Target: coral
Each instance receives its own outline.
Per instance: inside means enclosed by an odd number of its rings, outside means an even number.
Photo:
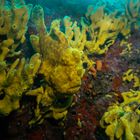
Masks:
[[[99,8],[95,13],[91,6],[86,14],[86,18],[90,21],[85,21],[84,17],[81,20],[81,26],[78,25],[77,22],[73,22],[69,16],[63,17],[64,33],[62,32],[60,27],[61,25],[61,20],[59,19],[54,20],[51,24],[50,30],[47,33],[46,28],[44,21],[44,15],[42,7],[36,5],[33,10],[32,16],[31,20],[36,26],[38,33],[37,35],[31,35],[30,40],[35,51],[41,54],[42,58],[42,62],[40,70],[39,69],[39,74],[44,75],[46,81],[48,85],[44,88],[45,93],[38,96],[36,92],[36,95],[39,103],[43,104],[43,106],[53,106],[53,101],[59,97],[63,99],[63,96],[72,95],[77,92],[81,84],[81,79],[84,71],[82,65],[85,61],[88,64],[87,69],[91,72],[95,78],[96,76],[96,70],[92,67],[94,63],[93,60],[89,59],[88,55],[92,53],[99,54],[105,54],[109,47],[113,45],[119,36],[122,36],[123,39],[119,47],[123,45],[127,38],[130,34],[130,26],[125,18],[121,15],[118,16],[118,12],[110,13],[105,13],[104,7]],[[62,111],[66,110],[61,108],[63,110],[55,116],[63,116]],[[116,58],[110,62],[116,64]],[[120,48],[118,53],[120,54],[123,48]],[[97,71],[99,64],[96,63]],[[53,111],[52,116],[56,113],[52,110]],[[46,102],[43,101],[43,98],[45,98]],[[101,67],[103,66],[100,60]],[[40,112],[39,109],[35,112]],[[101,72],[102,68],[101,68],[99,68]],[[35,13],[39,13],[36,15]],[[51,107],[49,108],[51,111]]]
[[[44,19],[44,11],[41,6],[37,5],[32,9],[32,5],[26,5],[24,0],[17,1],[11,0],[12,1],[0,0],[0,6],[0,67],[0,114],[9,115],[14,110],[20,108],[20,102],[23,96],[35,96],[36,103],[35,107],[34,116],[35,117],[30,123],[41,123],[45,120],[43,118],[52,117],[57,120],[65,118],[68,112],[68,107],[70,107],[73,101],[74,94],[78,92],[82,83],[82,78],[85,71],[94,79],[94,82],[85,87],[90,93],[93,89],[98,92],[93,94],[103,93],[104,94],[112,90],[112,88],[106,88],[106,86],[112,85],[115,91],[119,91],[119,88],[122,83],[122,80],[118,74],[122,70],[119,66],[121,59],[117,59],[122,51],[121,47],[127,45],[127,49],[131,52],[132,46],[127,41],[131,31],[131,27],[137,22],[139,9],[139,5],[132,4],[133,2],[128,3],[125,13],[126,17],[125,19],[123,14],[118,14],[118,12],[111,12],[106,13],[104,6],[95,11],[92,6],[89,7],[85,17],[82,17],[80,23],[73,21],[69,16],[65,16],[63,20],[59,19],[53,20],[50,27],[46,27]],[[32,56],[26,56],[20,47],[24,47],[22,45],[26,39],[25,35],[28,25],[27,26],[30,17],[30,24],[33,24],[36,32],[30,36],[30,42],[33,47],[27,46],[28,47],[33,48]],[[134,87],[139,87],[140,81],[138,77],[139,75],[132,74],[128,72],[123,79],[130,81],[134,80]],[[102,77],[104,66],[104,61],[97,57],[94,63],[94,54],[100,54],[101,58],[105,53],[105,58],[108,64],[106,64],[110,70],[110,76],[105,73]],[[116,40],[120,40],[119,49],[115,49],[109,50],[109,47],[115,45]],[[79,111],[82,112],[84,111],[90,119],[91,116],[89,112],[86,112],[86,107]],[[82,126],[81,120],[78,118],[77,120],[80,127]],[[106,51],[114,52],[112,54],[106,53]],[[97,85],[100,85],[100,88],[103,87],[101,91]],[[95,122],[91,117],[91,123]],[[115,71],[118,73],[114,76]],[[109,80],[101,80],[104,78]],[[36,83],[37,79],[40,82]],[[28,34],[27,36],[27,42],[28,40]],[[114,54],[114,57],[110,56]],[[23,55],[27,58],[26,60]],[[131,23],[131,18],[133,19]]]
[[[42,115],[40,111],[40,104],[48,110],[52,111],[44,116],[50,116],[56,119],[66,118],[65,117],[67,113],[67,108],[71,105],[72,101],[73,94],[79,90],[81,83],[81,79],[84,73],[83,64],[82,58],[83,52],[75,48],[70,47],[66,38],[64,34],[60,30],[60,20],[54,20],[51,25],[50,31],[48,34],[46,31],[46,27],[44,23],[44,16],[43,9],[39,6],[34,6],[31,17],[32,22],[36,25],[36,29],[39,35],[31,35],[30,39],[34,49],[37,53],[32,56],[29,61],[24,58],[18,58],[21,51],[17,52],[15,51],[19,44],[24,42],[24,35],[26,31],[28,19],[30,15],[31,5],[25,5],[24,1],[17,2],[11,1],[11,5],[9,5],[9,9],[5,3],[7,1],[2,1],[1,10],[2,13],[8,13],[10,16],[1,15],[1,31],[1,35],[7,37],[0,42],[1,51],[0,58],[1,71],[0,84],[1,95],[2,99],[0,101],[0,113],[4,115],[8,115],[14,110],[18,109],[20,106],[20,101],[23,95],[30,96],[36,96],[37,104],[35,111],[35,119],[30,122],[30,123],[38,121],[42,122]],[[40,75],[44,75],[45,79],[45,85],[37,87],[32,88],[34,84],[34,79],[37,74]],[[10,63],[7,60],[8,56],[13,59]],[[60,100],[64,100],[65,102],[59,105]],[[3,18],[8,18],[9,23]],[[39,58],[41,54],[41,59]],[[3,23],[9,24],[7,25]],[[9,104],[8,106],[5,104]]]
[[[26,5],[23,0],[17,2],[13,0],[11,2],[11,4],[7,4],[7,1],[5,0],[1,0],[0,3],[0,35],[7,38],[0,44],[2,52],[3,54],[6,51],[13,55],[18,53],[13,52],[15,51],[15,50],[19,45],[19,44],[24,42],[25,40],[25,35],[27,28],[27,23],[30,16],[31,9],[32,9],[32,4]],[[6,49],[4,48],[2,47],[6,47]],[[20,52],[21,51],[17,52],[20,53]],[[10,46],[10,50],[9,48]]]
[[[44,21],[44,13],[43,8],[39,7],[40,6],[35,6],[32,10],[31,19],[32,21],[35,25],[38,32],[40,32],[44,30],[45,32],[46,28]],[[41,20],[38,20],[39,19]]]
[[[0,104],[0,114],[5,115],[9,115],[12,111],[20,108],[20,101],[23,95],[26,91],[30,89],[33,84],[34,80],[34,78],[41,64],[40,55],[36,53],[30,58],[29,62],[24,58],[18,58],[21,51],[16,51],[16,49],[19,45],[25,41],[25,35],[27,28],[27,23],[30,16],[32,5],[26,5],[23,0],[19,1],[20,2],[15,1],[11,1],[9,5],[6,0],[2,0],[1,2],[0,0],[0,34],[1,38],[0,47],[0,67],[1,65],[0,74],[0,97],[1,95]],[[11,58],[10,62],[7,58]]]
[[[80,27],[76,21],[74,22],[72,22],[70,17],[69,16],[65,16],[63,19],[64,26],[65,30],[65,36],[68,42],[69,46],[72,46],[70,47],[75,48],[79,50],[79,51],[83,51],[84,52],[82,57],[82,61],[85,63],[87,63],[87,69],[88,69],[92,68],[95,63],[94,62],[94,61],[88,58],[88,54],[85,50],[85,45],[87,41],[87,36],[86,31],[87,33],[87,27],[86,27],[84,23],[83,25],[83,19],[81,19],[81,27],[82,25],[81,29]]]
[[[110,140],[119,139],[121,139],[120,140],[124,138],[127,140],[131,140],[140,139],[140,124],[139,122],[140,112],[139,108],[140,104],[140,91],[131,91],[133,90],[126,92],[122,93],[122,96],[124,101],[122,103],[118,104],[117,103],[109,107],[107,113],[106,111],[102,118],[100,122],[101,126],[102,127],[106,129],[105,131],[106,133],[110,138]]]
[[[87,11],[86,16],[90,21],[91,23],[88,27],[89,37],[90,35],[90,40],[87,41],[85,46],[86,46],[89,52],[89,53],[93,53],[102,54],[106,52],[110,46],[114,43],[117,38],[118,35],[121,34],[125,36],[126,36],[130,33],[130,29],[127,27],[127,23],[124,18],[123,18],[120,16],[117,17],[117,12],[111,13],[105,13],[104,8],[105,7],[100,7],[95,13],[94,10],[93,6],[89,6]]]
[[[124,74],[123,77],[123,81],[133,82],[131,81],[135,82],[133,83],[133,87],[136,88],[140,87],[140,79],[137,75],[137,73],[134,73],[132,69],[128,69]]]
[[[0,57],[0,61],[3,62],[8,55],[10,50],[9,47],[10,47],[14,44],[14,40],[12,39],[6,39],[8,40],[3,40],[0,44],[0,48],[1,52]],[[14,52],[14,54],[15,54],[15,53]]]
[[[84,27],[83,26],[81,30],[80,27],[79,27],[77,22],[75,21],[74,23],[72,22],[70,17],[69,16],[65,16],[63,20],[65,29],[65,35],[67,39],[70,46],[74,48],[78,48],[77,49],[82,51],[84,50],[84,46],[86,42],[87,38],[86,33],[86,28]]]
[[[20,100],[24,92],[26,92],[30,88],[33,83],[33,80],[37,72],[41,62],[39,58],[41,56],[38,54],[36,54],[32,56],[29,63],[25,62],[25,60],[24,58],[20,60],[21,59],[16,59],[14,63],[9,67],[9,69],[7,67],[0,71],[0,91],[1,91],[0,95],[2,98],[0,101],[0,114],[7,115],[9,115],[10,112],[19,108],[20,106]],[[8,69],[8,71],[6,70]]]

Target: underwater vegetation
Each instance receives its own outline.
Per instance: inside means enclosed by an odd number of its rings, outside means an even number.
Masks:
[[[119,139],[123,139],[124,136],[126,140],[132,139],[131,140],[139,139],[140,137],[140,132],[139,134],[140,129],[139,118],[140,117],[139,110],[139,98],[140,94],[139,91],[133,91],[133,90],[131,91],[122,93],[123,99],[124,101],[119,105],[115,104],[109,107],[107,113],[106,111],[102,118],[100,122],[102,127],[106,128],[106,133],[110,138],[112,140],[116,138]]]
[[[62,17],[57,15],[54,10],[54,18],[49,18],[51,15],[51,10],[46,7],[48,1],[35,1],[35,4],[31,1],[18,0],[0,0],[0,117],[0,139],[5,139],[6,134],[9,138],[16,135],[16,139],[34,140],[53,139],[80,140],[117,140],[140,140],[140,44],[140,0],[131,0],[120,3],[116,7],[116,1],[105,1],[95,2],[89,1],[85,4],[88,6],[83,16],[82,10],[81,15],[77,12],[77,18],[72,19],[74,15],[66,14]],[[61,0],[64,6],[57,8],[60,10],[65,6],[70,8],[77,6],[76,10],[78,10],[80,1],[68,1]],[[111,4],[116,10],[112,9]],[[53,5],[53,0],[50,4]]]

